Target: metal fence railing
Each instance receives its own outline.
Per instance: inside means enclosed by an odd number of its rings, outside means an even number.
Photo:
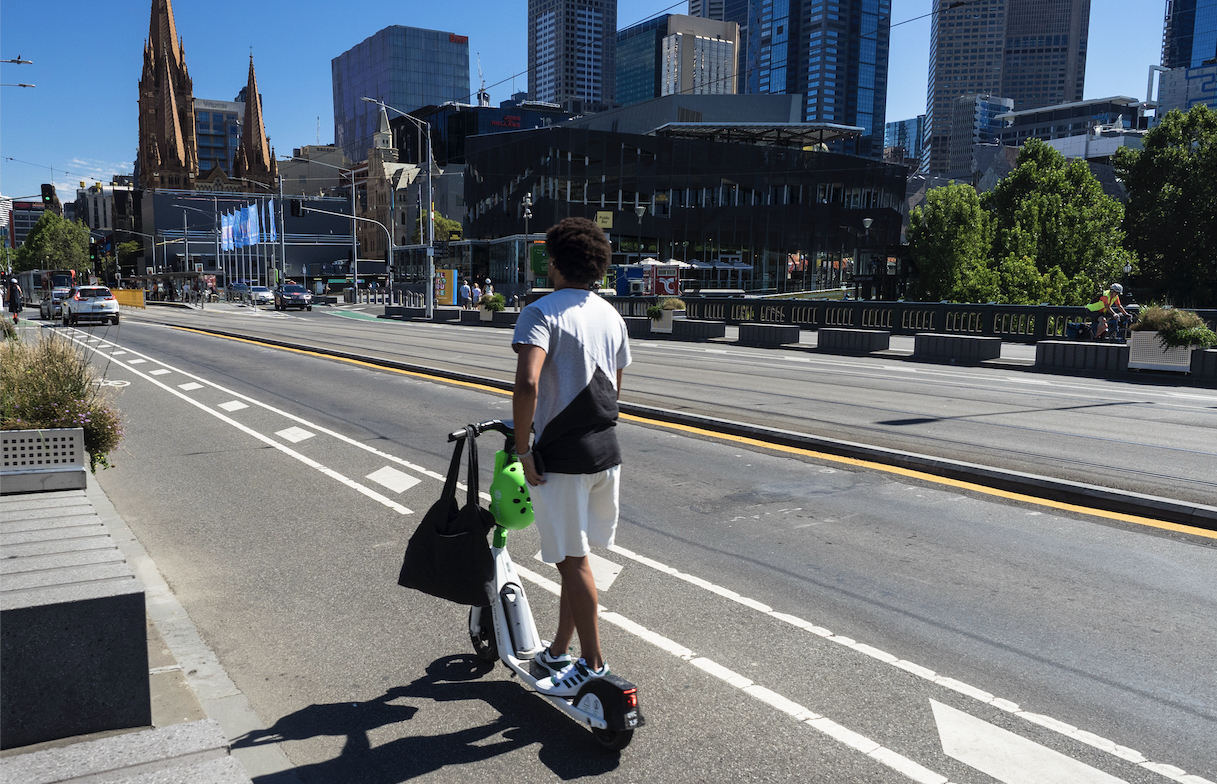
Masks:
[[[950,334],[1001,337],[1004,341],[1029,343],[1066,337],[1066,323],[1092,320],[1094,314],[1084,307],[1041,305],[1037,306],[909,302],[788,300],[728,298],[722,299],[688,297],[685,301],[688,319],[723,321],[728,324],[761,323],[797,325],[806,329],[829,327],[888,330],[893,334],[908,335],[927,332]],[[622,315],[645,316],[647,306],[658,303],[658,298],[634,297],[605,297]],[[1217,322],[1217,310],[1199,310],[1199,315],[1210,323]]]

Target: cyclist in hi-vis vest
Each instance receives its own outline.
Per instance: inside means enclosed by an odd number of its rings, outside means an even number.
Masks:
[[[1109,288],[1101,293],[1097,301],[1090,303],[1085,306],[1095,314],[1095,340],[1101,339],[1107,330],[1107,317],[1114,313],[1118,313],[1131,317],[1121,304],[1119,296],[1123,291],[1121,284],[1112,284]]]

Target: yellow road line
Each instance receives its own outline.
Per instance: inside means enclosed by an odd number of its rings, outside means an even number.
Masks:
[[[821,460],[897,475],[932,483],[1020,502],[1213,539],[1217,539],[1217,532],[1156,519],[1071,504],[1008,491],[901,467],[773,443],[749,437],[723,433],[707,429],[622,413],[620,419],[764,449],[799,455]],[[174,329],[338,361],[382,371],[387,371],[501,395],[511,395],[509,391],[476,383],[449,379],[422,372],[405,370],[318,352],[279,346],[253,339],[231,337],[183,327],[173,327]]]

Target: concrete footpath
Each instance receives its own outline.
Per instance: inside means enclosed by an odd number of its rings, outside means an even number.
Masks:
[[[142,545],[132,533],[94,477],[90,474],[85,495],[144,589],[145,595],[152,725],[76,736],[0,751],[0,781],[49,783],[65,781],[145,781],[238,782],[275,774],[274,781],[296,784],[299,780],[285,754],[274,743],[232,750],[230,758],[227,746],[237,738],[265,727],[205,642]]]

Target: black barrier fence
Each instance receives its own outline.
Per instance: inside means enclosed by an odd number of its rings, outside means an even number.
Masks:
[[[1061,306],[977,305],[946,303],[856,301],[826,301],[726,298],[686,298],[686,318],[691,319],[724,322],[728,324],[755,323],[797,325],[808,330],[825,327],[885,330],[898,335],[932,333],[1000,337],[1003,341],[1028,343],[1066,338],[1066,323],[1093,320],[1094,314],[1084,307]],[[658,298],[628,297],[606,297],[623,316],[645,316],[647,307],[658,303]],[[1198,310],[1198,314],[1211,324],[1217,323],[1217,310]]]

